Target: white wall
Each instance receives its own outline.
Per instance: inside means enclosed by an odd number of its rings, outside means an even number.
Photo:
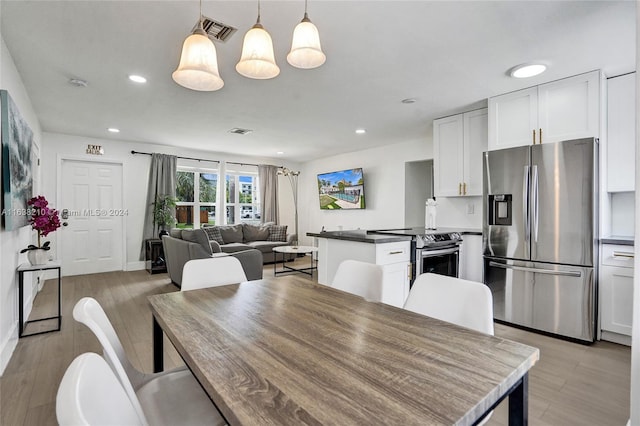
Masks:
[[[3,372],[17,343],[18,307],[18,290],[16,269],[19,264],[26,261],[26,255],[18,253],[29,244],[35,234],[30,227],[26,226],[20,229],[8,232],[4,228],[0,229],[0,371],[0,375]],[[0,36],[0,88],[7,90],[17,106],[22,116],[28,123],[34,135],[34,140],[38,147],[41,147],[41,128],[31,102],[10,54],[3,40]],[[31,303],[32,287],[27,285],[25,289],[25,317],[29,314]],[[38,193],[40,183],[34,180],[34,194]],[[30,282],[30,273],[25,278],[25,283]],[[37,170],[33,176],[38,176]]]
[[[611,203],[611,235],[616,236],[634,236],[635,209],[635,193],[633,192],[610,193]]]
[[[241,162],[256,164],[262,163],[286,166],[292,168],[298,168],[298,164],[292,163],[285,164],[278,159],[234,156],[226,154],[183,149],[175,147],[109,139],[100,139],[78,136],[44,132],[43,137],[43,156],[42,169],[43,191],[50,200],[58,200],[57,187],[57,174],[61,159],[66,158],[120,161],[123,165],[123,178],[124,190],[123,208],[129,211],[125,219],[126,239],[125,270],[143,269],[144,264],[139,258],[142,241],[142,232],[150,162],[150,155],[131,155],[131,150],[146,152],[155,152],[195,158]],[[287,207],[291,206],[289,182],[280,181],[283,206],[281,210],[281,224],[287,224],[293,229],[293,215]],[[87,144],[102,145],[105,153],[101,156],[86,154]],[[55,243],[52,252],[60,245]],[[55,206],[61,209],[65,206]]]
[[[399,228],[404,226],[405,212],[404,196],[405,192],[405,162],[432,159],[432,145],[429,138],[423,139],[324,158],[304,163],[300,177],[299,193],[301,242],[310,245],[313,239],[306,237],[306,232],[319,232],[324,225],[325,230],[350,229],[366,229]],[[317,174],[359,167],[363,167],[366,206],[364,210],[339,210],[334,211],[320,210],[317,183]]]

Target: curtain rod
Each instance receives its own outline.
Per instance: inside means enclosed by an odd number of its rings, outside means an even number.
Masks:
[[[220,162],[219,160],[214,160],[202,159],[190,157],[176,156],[177,158],[191,160],[200,161],[221,163]],[[152,153],[143,152],[133,151],[132,149],[131,154],[139,154],[152,156]]]
[[[191,160],[200,161],[213,162],[220,163],[220,160],[213,160],[201,159],[190,157],[177,156],[177,158]],[[246,163],[228,161],[225,163],[230,164],[234,164],[243,166],[247,165],[248,166],[253,166],[258,167],[259,165],[258,164]],[[152,153],[142,152],[140,152],[132,150],[130,154],[139,154],[152,156]],[[275,166],[280,168],[284,168],[284,166]]]

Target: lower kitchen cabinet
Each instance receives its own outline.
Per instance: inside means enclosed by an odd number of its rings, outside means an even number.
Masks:
[[[459,265],[459,276],[460,278],[472,281],[483,282],[483,265],[482,242],[482,235],[464,234],[463,236],[463,241],[460,252]]]
[[[629,345],[632,331],[633,303],[633,274],[634,250],[633,246],[617,245],[603,245],[599,282],[601,339]]]
[[[383,270],[383,285],[382,302],[397,307],[402,307],[409,293],[411,269],[410,256],[410,241],[405,241],[385,243],[370,243],[328,238],[318,238],[318,283],[330,286],[340,263],[344,260],[351,259],[380,265]]]

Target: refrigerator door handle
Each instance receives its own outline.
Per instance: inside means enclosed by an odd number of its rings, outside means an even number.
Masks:
[[[529,255],[530,238],[531,228],[530,230],[529,209],[529,199],[528,195],[529,187],[529,179],[530,175],[529,170],[529,166],[524,166],[523,185],[523,218],[525,226],[525,233],[524,237],[525,245],[525,254]]]
[[[534,238],[534,242],[536,243],[538,242],[539,208],[539,199],[538,170],[537,165],[532,165],[533,183],[532,182],[533,189],[533,222],[534,230],[533,228]]]
[[[581,277],[582,275],[580,271],[562,271],[524,267],[512,265],[508,265],[490,261],[489,266],[505,269],[511,269],[526,272],[530,272],[543,274],[564,276],[577,277]]]

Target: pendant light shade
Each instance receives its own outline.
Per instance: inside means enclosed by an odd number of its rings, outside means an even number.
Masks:
[[[326,57],[322,51],[319,37],[319,33],[315,25],[310,21],[306,12],[304,17],[300,23],[295,27],[293,35],[291,51],[287,56],[288,63],[295,67],[305,69],[311,69],[316,68],[324,64]]]
[[[221,89],[224,85],[224,82],[219,75],[216,50],[214,44],[208,37],[203,28],[202,11],[202,0],[200,0],[199,18],[199,22],[198,26],[188,38],[184,41],[179,65],[172,75],[173,80],[178,84],[187,88],[198,91],[213,91]]]
[[[184,42],[180,62],[178,68],[172,75],[173,80],[178,84],[187,88],[198,91],[213,91],[221,89],[225,83],[219,75],[216,50],[214,44],[200,27],[194,31]]]
[[[246,77],[256,79],[268,79],[276,77],[281,72],[275,61],[272,39],[268,33],[261,24],[258,15],[258,21],[246,34],[244,38],[242,53],[241,58],[236,67],[237,72]]]

